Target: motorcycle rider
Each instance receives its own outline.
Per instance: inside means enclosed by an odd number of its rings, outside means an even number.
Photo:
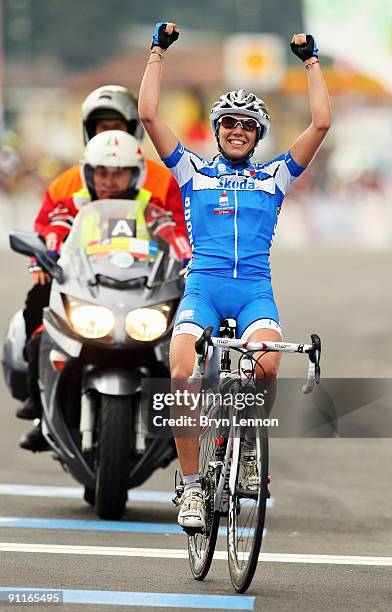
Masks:
[[[139,201],[145,206],[144,213],[147,224],[153,234],[168,243],[179,260],[189,258],[190,250],[181,230],[177,227],[170,212],[162,208],[162,201],[145,188],[146,163],[138,140],[124,131],[118,130],[103,131],[91,139],[86,146],[80,165],[80,172],[84,187],[72,196],[62,198],[54,207],[49,215],[46,224],[40,224],[39,233],[44,238],[50,255],[54,258],[58,257],[60,247],[72,227],[73,220],[81,206],[98,199],[131,199]],[[26,347],[26,356],[29,364],[28,379],[31,397],[30,402],[34,402],[34,418],[40,418],[42,409],[38,384],[38,360],[40,337],[42,329],[42,308],[48,304],[50,286],[47,282],[40,290],[46,290],[46,303],[41,305],[28,298],[27,307],[24,313],[27,331],[30,335]],[[48,446],[38,423],[27,435],[22,437],[20,446],[33,452],[45,450]]]
[[[95,135],[107,130],[117,129],[126,131],[141,141],[145,132],[137,114],[137,98],[123,86],[107,85],[94,90],[86,98],[82,104],[83,136],[85,144]],[[177,183],[168,169],[153,160],[145,158],[146,167],[144,187],[160,199],[163,207],[171,212],[177,229],[177,234],[187,240],[181,196]],[[75,165],[63,172],[52,181],[46,193],[34,225],[35,230],[40,233],[41,229],[46,225],[58,201],[65,197],[71,197],[83,187],[79,165]],[[24,314],[26,329],[27,342],[41,322],[42,308],[48,304],[50,289],[50,278],[34,260],[29,270],[32,274],[33,286],[27,297]],[[38,397],[30,396],[15,413],[19,418],[34,419],[40,411],[36,406],[40,404]],[[34,362],[35,357],[29,353],[34,350],[34,343],[30,347],[26,345],[25,353],[28,361]],[[33,445],[35,428],[31,433]]]

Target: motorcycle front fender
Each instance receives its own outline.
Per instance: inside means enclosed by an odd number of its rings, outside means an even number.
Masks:
[[[99,370],[95,369],[86,373],[83,384],[83,392],[90,390],[96,390],[101,394],[117,396],[129,395],[133,395],[141,390],[141,382],[142,378],[140,372],[131,371],[118,368]]]

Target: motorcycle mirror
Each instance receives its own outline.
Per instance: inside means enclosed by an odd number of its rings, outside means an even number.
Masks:
[[[47,251],[46,245],[39,237],[38,233],[29,231],[19,230],[12,230],[9,235],[11,249],[19,253],[30,256],[43,257],[46,255]]]
[[[62,268],[48,256],[47,248],[45,244],[40,238],[38,233],[29,231],[19,230],[12,230],[9,236],[11,249],[16,252],[36,258],[37,260],[44,269],[60,283],[64,282],[64,277]]]

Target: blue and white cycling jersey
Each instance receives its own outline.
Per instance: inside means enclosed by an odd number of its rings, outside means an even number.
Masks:
[[[267,280],[271,280],[269,260],[270,250],[282,202],[288,188],[295,178],[305,170],[296,163],[288,152],[279,156],[265,164],[247,162],[243,164],[233,164],[222,156],[211,162],[205,161],[179,143],[171,155],[162,160],[171,171],[179,184],[183,198],[185,219],[189,240],[193,253],[191,271],[205,271],[222,276],[245,279],[263,278]]]

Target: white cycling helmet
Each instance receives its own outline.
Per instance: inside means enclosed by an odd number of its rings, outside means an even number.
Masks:
[[[96,135],[96,123],[97,119],[122,118],[128,123],[128,133],[141,141],[144,135],[144,130],[137,111],[137,98],[129,90],[122,86],[111,85],[100,87],[89,94],[82,104],[83,134],[85,144]]]
[[[260,123],[261,127],[258,131],[258,135],[257,142],[265,138],[269,130],[270,124],[270,118],[268,109],[265,103],[253,93],[249,93],[243,89],[239,89],[241,90],[228,92],[220,97],[213,107],[210,114],[210,121],[214,133],[217,138],[217,121],[224,115],[237,114],[256,119]]]
[[[144,183],[146,174],[145,159],[139,141],[128,133],[120,130],[110,130],[101,133],[92,138],[86,146],[81,160],[80,161],[81,174],[83,181],[93,198],[95,197],[94,193],[93,174],[94,169],[100,166],[108,168],[127,168],[131,169],[131,177],[126,191],[128,195],[125,197],[130,197],[140,190]]]

